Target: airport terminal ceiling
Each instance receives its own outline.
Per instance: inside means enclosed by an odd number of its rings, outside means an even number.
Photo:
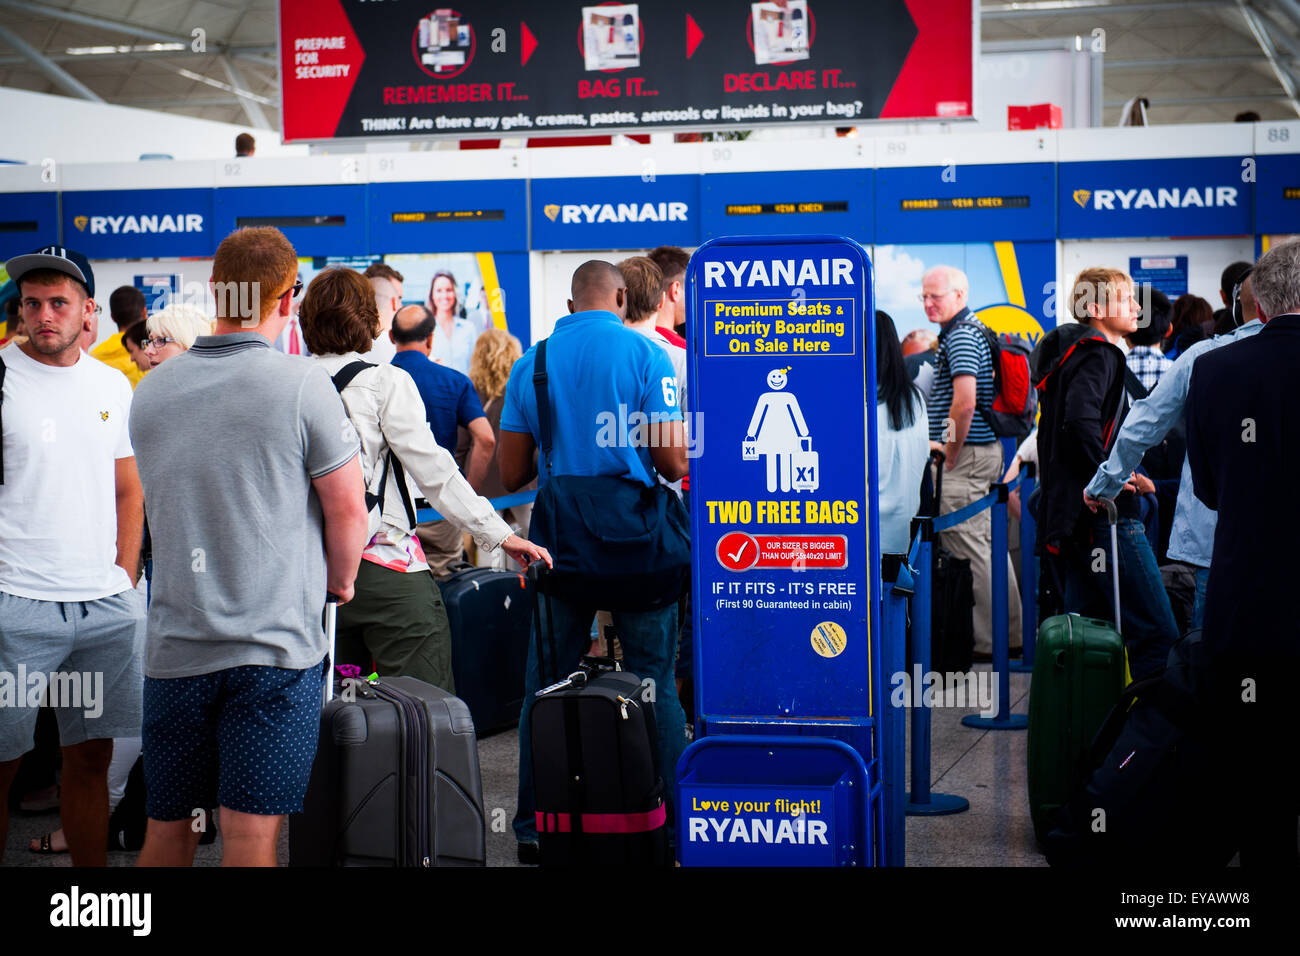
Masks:
[[[52,3],[30,0],[0,0],[0,87],[71,96],[278,131],[281,124],[276,51],[277,3],[273,0],[85,0]],[[1243,110],[1255,110],[1265,121],[1300,116],[1300,3],[1295,0],[1151,0],[1033,0],[1021,2],[981,1],[979,30],[984,53],[1005,52],[1025,43],[1081,37],[1085,48],[1104,48],[1104,125],[1116,125],[1122,105],[1135,96],[1148,97],[1150,124],[1224,122]],[[583,4],[549,2],[529,8],[578,8]]]

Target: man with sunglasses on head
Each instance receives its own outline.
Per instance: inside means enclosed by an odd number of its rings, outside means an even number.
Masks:
[[[131,421],[153,542],[154,584],[145,656],[143,747],[149,824],[139,865],[190,865],[203,827],[195,824],[200,809],[219,805],[225,865],[275,865],[279,830],[286,814],[300,811],[317,745],[320,703],[328,649],[320,621],[327,589],[345,602],[351,598],[368,527],[358,437],[329,378],[318,365],[276,352],[270,344],[284,329],[298,290],[296,253],[280,231],[267,227],[240,229],[223,240],[215,255],[212,280],[217,306],[216,331],[150,373],[137,390]]]
[[[1249,270],[1238,279],[1229,307],[1234,329],[1230,333],[1194,343],[1162,374],[1153,391],[1132,405],[1114,441],[1109,457],[1102,463],[1083,492],[1085,503],[1095,511],[1101,498],[1115,498],[1149,449],[1160,443],[1183,419],[1193,367],[1199,356],[1223,346],[1252,337],[1263,329],[1268,317],[1259,316]],[[1195,567],[1195,594],[1190,625],[1193,629],[1202,627],[1217,515],[1195,496],[1189,459],[1184,459],[1167,550],[1168,559],[1189,564]]]

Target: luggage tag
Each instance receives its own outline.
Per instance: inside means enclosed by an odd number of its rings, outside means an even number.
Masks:
[[[580,670],[572,673],[566,678],[539,690],[535,692],[535,697],[541,697],[571,687],[580,688],[586,685],[589,676],[586,671]]]

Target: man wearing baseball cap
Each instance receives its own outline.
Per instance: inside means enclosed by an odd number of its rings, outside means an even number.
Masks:
[[[145,600],[134,587],[139,568],[143,507],[142,492],[128,431],[132,388],[123,375],[82,353],[81,340],[95,326],[94,275],[85,256],[54,244],[9,260],[5,267],[17,285],[29,340],[0,354],[0,566],[0,674],[8,675],[14,699],[0,698],[0,768],[0,853],[8,827],[7,794],[23,754],[31,748],[42,685],[58,717],[63,757],[62,822],[74,866],[106,865],[108,819],[107,771],[112,754],[112,737],[140,735]]]

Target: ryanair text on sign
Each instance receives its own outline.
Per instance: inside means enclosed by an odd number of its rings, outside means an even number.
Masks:
[[[74,218],[74,224],[79,231],[85,232],[88,226],[90,234],[169,233],[200,233],[204,232],[203,215],[179,213],[175,215],[158,215],[78,216]]]
[[[686,222],[688,218],[688,203],[674,201],[670,202],[648,203],[547,204],[543,208],[544,214],[553,222],[558,221],[563,224],[625,222]]]
[[[1204,186],[1206,187],[1164,188],[1098,189],[1094,190],[1082,189],[1074,190],[1072,194],[1074,200],[1081,208],[1099,210],[1131,210],[1141,209],[1237,206],[1237,188],[1230,186]]]

